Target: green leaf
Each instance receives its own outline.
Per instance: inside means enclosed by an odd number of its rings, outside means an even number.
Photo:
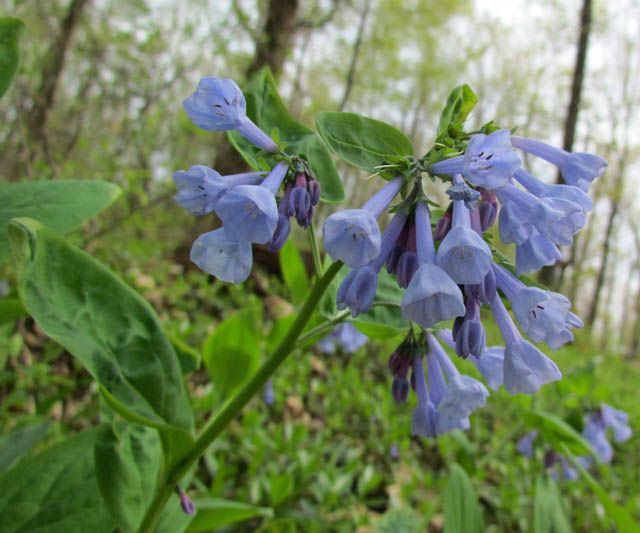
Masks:
[[[290,290],[294,302],[298,303],[303,301],[309,292],[309,282],[306,269],[299,252],[290,238],[280,251],[279,258],[282,273],[285,283]]]
[[[297,317],[296,313],[280,318],[273,324],[266,339],[266,352],[270,354],[274,351],[290,329]]]
[[[173,335],[168,335],[170,341],[177,355],[182,374],[186,375],[196,370],[200,367],[201,359],[200,353],[186,344],[179,338]]]
[[[218,400],[222,401],[228,397],[256,372],[258,367],[261,353],[260,344],[262,334],[259,328],[262,321],[262,309],[260,303],[257,301],[243,310],[231,316],[217,326],[212,335],[206,340],[202,351],[203,359],[217,393]]]
[[[413,146],[407,136],[395,127],[380,121],[352,113],[336,112],[323,112],[317,116],[316,125],[320,134],[329,147],[338,157],[351,164],[375,174],[380,171],[379,166],[388,163],[393,156],[404,156],[413,154]]]
[[[153,497],[162,461],[162,450],[156,429],[126,422],[122,424],[105,424],[100,430],[94,447],[96,475],[103,499],[117,524],[123,531],[134,531],[143,518],[146,509]]]
[[[0,513],[3,531],[20,531],[21,533],[62,531],[66,533],[85,533],[89,531],[93,533],[111,533],[114,529],[114,523],[103,502],[98,485],[94,468],[93,446],[96,438],[96,428],[73,436],[43,452],[22,462],[0,477]]]
[[[275,81],[269,69],[265,67],[254,76],[243,90],[246,101],[247,116],[253,120],[262,130],[268,133],[277,128],[280,143],[284,143],[287,154],[303,156],[308,162],[315,177],[321,185],[321,200],[330,203],[337,203],[345,199],[341,181],[332,158],[321,138],[314,132],[294,119],[286,109],[278,93]],[[228,134],[233,145],[250,165],[257,170],[263,170],[260,160],[266,160],[270,169],[277,161],[274,156],[259,149],[234,130]]]
[[[281,473],[273,474],[269,479],[269,498],[271,505],[275,507],[283,502],[293,493],[295,486],[292,474],[288,472],[279,472]]]
[[[10,85],[17,70],[19,58],[18,40],[24,28],[23,22],[18,19],[10,17],[0,17],[0,99],[4,96]],[[0,202],[0,205],[5,205]]]
[[[222,499],[207,499],[195,501],[197,512],[187,528],[187,532],[211,531],[218,528],[260,516],[269,518],[273,516],[273,509],[266,507],[259,507],[241,502]]]
[[[39,442],[43,439],[50,424],[46,423],[38,423],[18,428],[7,434],[0,436],[0,475],[8,469],[19,459],[26,454]]]
[[[548,474],[544,473],[537,478],[535,490],[534,511],[534,533],[570,533],[572,530],[568,520],[562,496],[556,484]]]
[[[608,515],[615,523],[621,533],[640,533],[640,528],[629,513],[625,509],[614,502],[607,493],[606,491],[576,459],[567,445],[561,443],[561,451],[568,457],[572,463],[580,472],[596,495]]]
[[[121,193],[120,187],[103,181],[69,180],[14,183],[0,186],[0,257],[0,261],[9,258],[10,252],[7,225],[11,218],[30,217],[60,233],[66,233],[78,227],[84,222],[110,205]]]
[[[454,463],[451,469],[451,474],[445,492],[444,507],[445,505],[444,520],[444,533],[480,533],[484,531],[482,512],[477,500],[475,492],[467,475],[463,468]]]
[[[583,436],[563,420],[552,414],[538,410],[533,410],[524,414],[529,426],[538,430],[543,440],[556,450],[559,450],[562,445],[567,445],[572,452],[576,454],[594,454],[589,442],[585,440]]]
[[[0,300],[0,324],[7,322],[28,314],[28,312],[19,298],[5,298]]]
[[[173,427],[191,430],[192,416],[176,355],[152,307],[133,290],[104,266],[82,251],[68,244],[64,239],[34,220],[22,218],[11,221],[9,233],[19,280],[19,289],[25,306],[46,334],[65,348],[81,362],[102,387],[109,405],[123,415],[137,422],[157,427]]]
[[[448,98],[440,118],[437,131],[437,140],[441,140],[449,136],[449,128],[454,125],[461,126],[464,122],[471,111],[475,106],[477,102],[477,97],[468,85],[464,84],[453,89]]]

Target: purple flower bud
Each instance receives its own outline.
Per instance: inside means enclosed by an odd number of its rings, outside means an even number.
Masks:
[[[407,288],[419,266],[418,257],[416,252],[406,251],[401,257],[398,263],[397,270],[397,279],[399,287],[403,288]]]
[[[311,205],[315,207],[319,201],[321,189],[319,182],[314,178],[309,178],[307,184],[307,189],[309,193],[311,200]]]
[[[271,240],[268,244],[269,250],[272,252],[276,252],[282,249],[290,235],[291,230],[291,226],[289,218],[279,213],[278,221]]]
[[[181,507],[185,514],[190,516],[194,514],[196,510],[195,505],[189,497],[178,484],[176,487],[176,493],[179,495]]]
[[[452,210],[447,210],[443,216],[437,221],[435,229],[433,236],[434,240],[438,241],[442,241],[446,236],[451,229],[452,221]]]
[[[393,380],[392,385],[392,395],[394,399],[397,403],[405,403],[408,397],[409,391],[409,381],[405,378],[395,376]]]
[[[482,232],[486,231],[494,225],[498,214],[498,208],[497,197],[495,192],[483,189],[482,192],[481,202],[479,206],[479,215]]]
[[[342,310],[348,307],[354,318],[361,314],[366,313],[370,308],[373,302],[377,288],[378,278],[377,272],[367,265],[359,269],[353,270],[345,277],[338,290],[336,300],[338,309]]]

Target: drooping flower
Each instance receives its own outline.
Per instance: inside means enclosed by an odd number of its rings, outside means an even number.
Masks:
[[[217,202],[226,192],[239,185],[254,185],[261,182],[263,173],[253,172],[222,176],[214,170],[202,165],[194,165],[187,171],[177,170],[173,176],[178,192],[174,198],[177,203],[194,215],[203,215],[213,211]]]
[[[206,130],[224,131],[229,130],[236,130],[256,146],[273,153],[280,151],[278,145],[246,116],[246,102],[241,90],[233,80],[213,77],[206,77],[201,79],[195,92],[183,101],[183,105],[186,112],[196,125]]]
[[[504,363],[504,386],[509,394],[533,394],[544,384],[561,379],[562,375],[555,363],[529,342],[522,338],[500,298],[496,297],[491,303],[493,313],[506,345]]]
[[[336,343],[343,350],[348,353],[353,353],[367,342],[368,338],[349,322],[344,322],[337,325],[329,335],[317,343],[323,353],[334,353]]]
[[[545,160],[553,164],[559,168],[563,178],[568,185],[575,186],[587,192],[590,184],[594,179],[601,175],[607,166],[607,161],[598,156],[586,153],[570,153],[564,150],[533,139],[511,136],[511,144],[515,147]]]
[[[519,440],[516,446],[517,451],[522,455],[530,459],[533,457],[533,443],[538,435],[538,431],[534,429],[528,432],[522,437]]]
[[[326,252],[335,260],[339,260],[351,268],[360,268],[379,256],[381,243],[380,231],[376,220],[384,211],[403,186],[403,178],[396,178],[388,183],[379,191],[360,209],[349,209],[332,214],[325,221],[323,227],[323,239]]]
[[[413,276],[403,298],[401,306],[402,314],[407,318],[426,328],[432,327],[440,321],[450,319],[464,314],[465,310],[461,291],[456,284],[446,272],[435,263],[436,255],[434,246],[428,209],[425,202],[419,202],[416,208],[416,235],[418,259],[420,266]]]
[[[223,222],[226,236],[231,240],[253,242],[264,244],[271,240],[275,231],[278,221],[278,210],[275,195],[286,175],[289,165],[286,161],[280,161],[263,181],[260,185],[241,185],[236,187],[223,196],[216,205],[216,213]]]
[[[470,184],[490,190],[503,187],[513,175],[516,170],[520,167],[521,161],[516,152],[511,145],[509,130],[498,130],[488,135],[480,134],[472,136],[464,155],[441,161],[429,166],[429,172],[437,174],[462,174]]]
[[[464,201],[459,200],[454,202],[452,227],[440,245],[436,257],[438,265],[458,284],[480,284],[491,267],[492,261],[491,251],[487,244],[478,233],[471,228],[471,224],[469,210],[465,205]],[[454,176],[454,185],[463,179],[459,176]]]
[[[215,276],[221,280],[232,283],[240,283],[246,280],[251,272],[252,264],[252,251],[250,242],[232,241],[227,238],[224,229],[220,228],[199,236],[193,244],[191,249],[190,258],[201,270]]]

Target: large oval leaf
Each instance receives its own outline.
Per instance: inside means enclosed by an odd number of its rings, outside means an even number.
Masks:
[[[0,256],[0,261],[10,257],[10,252],[7,227],[9,219],[23,217],[32,218],[60,233],[69,232],[110,205],[120,194],[120,188],[110,183],[102,181],[69,180],[9,183],[0,187]]]
[[[320,134],[331,150],[340,158],[353,165],[373,173],[380,172],[380,166],[390,162],[390,159],[413,154],[413,146],[408,137],[398,129],[386,123],[353,113],[337,112],[323,112],[317,116],[316,125]]]
[[[98,486],[94,469],[93,446],[96,436],[96,429],[76,435],[31,458],[20,463],[14,468],[4,473],[0,478],[0,517],[3,531],[19,531],[23,533],[53,531],[63,531],[67,533],[102,532],[109,533],[114,530],[114,524],[102,500]]]
[[[274,129],[278,130],[279,141],[285,143],[285,151],[291,155],[302,155],[307,159],[316,178],[321,184],[321,200],[330,203],[336,203],[345,199],[342,184],[331,156],[319,135],[295,120],[288,112],[278,94],[275,81],[269,69],[265,67],[257,73],[243,90],[246,101],[247,115],[264,131],[269,134]],[[272,168],[276,161],[256,147],[237,132],[233,131],[228,134],[232,143],[250,165],[259,170],[264,170],[260,163],[261,156]]]
[[[159,427],[192,428],[192,417],[176,355],[152,307],[132,289],[89,255],[67,243],[64,239],[33,219],[19,218],[11,221],[9,232],[23,303],[45,333],[65,348],[81,362],[106,391],[110,406],[136,422]]]

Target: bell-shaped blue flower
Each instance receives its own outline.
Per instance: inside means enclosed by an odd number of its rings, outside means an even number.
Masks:
[[[600,411],[603,422],[606,427],[611,427],[614,434],[614,440],[619,443],[626,441],[632,436],[632,430],[628,425],[629,417],[626,412],[616,409],[602,402]]]
[[[570,153],[564,150],[533,139],[524,138],[513,136],[511,142],[513,146],[547,161],[558,167],[565,182],[569,185],[578,187],[586,192],[591,182],[596,178],[601,175],[607,166],[607,161],[598,156],[586,153]]]
[[[206,77],[201,79],[195,92],[184,100],[183,105],[186,112],[195,124],[206,130],[225,131],[235,129],[241,126],[246,116],[246,103],[243,93],[234,81],[230,79],[222,79],[214,77]]]
[[[522,437],[519,440],[516,446],[516,450],[522,455],[530,459],[533,457],[533,443],[537,437],[538,431],[534,429],[528,432]]]
[[[413,380],[415,384],[415,388],[418,399],[418,403],[413,414],[411,429],[411,434],[429,438],[437,436],[437,415],[435,406],[431,399],[425,377],[422,358],[419,356],[414,356],[412,365],[413,373]]]
[[[216,205],[216,212],[223,222],[226,235],[230,240],[255,242],[261,244],[271,241],[277,225],[279,216],[275,193],[279,188],[288,170],[288,165],[287,161],[280,161],[260,185],[239,185],[220,198]]]
[[[432,327],[440,321],[447,320],[464,314],[465,310],[461,291],[457,285],[445,271],[435,264],[435,252],[428,209],[424,202],[419,202],[416,209],[416,228],[417,250],[420,266],[413,276],[403,297],[401,307],[403,316],[426,328]]]
[[[562,375],[555,363],[529,342],[522,338],[500,298],[496,297],[490,304],[497,324],[506,343],[504,362],[504,386],[509,394],[517,394],[522,393],[531,394],[536,392],[544,384],[561,379]]]
[[[191,250],[190,258],[202,270],[226,282],[235,283],[242,283],[248,278],[252,265],[252,250],[249,242],[232,241],[227,238],[224,229],[220,228],[199,236],[193,244]]]
[[[173,176],[178,192],[174,198],[177,203],[194,215],[204,215],[214,210],[217,202],[228,190],[240,185],[259,184],[262,180],[262,172],[253,172],[224,176],[224,177],[214,170],[202,165],[194,165],[187,171],[177,170]]]
[[[557,246],[546,239],[535,229],[534,229],[528,239],[521,243],[517,243],[516,248],[516,266],[517,274],[519,275],[537,270],[543,266],[548,266],[552,265],[561,258],[561,254]]]
[[[533,224],[542,236],[554,244],[566,246],[571,244],[573,240],[573,236],[583,227],[586,222],[586,216],[581,206],[571,201],[560,198],[545,198],[536,203],[532,208]]]
[[[606,428],[601,416],[600,413],[593,413],[587,417],[582,433],[584,437],[589,443],[595,451],[601,461],[606,462],[610,462],[613,457],[613,448],[606,436]]]
[[[570,201],[580,206],[585,216],[592,208],[592,202],[588,195],[582,190],[576,186],[559,184],[549,185],[543,183],[532,175],[520,168],[514,173],[514,178],[531,193],[540,198],[559,198]]]
[[[323,225],[323,238],[325,249],[334,260],[339,260],[351,268],[358,268],[365,265],[376,258],[380,254],[381,240],[380,232],[376,220],[385,210],[404,184],[402,178],[396,178],[388,183],[379,191],[360,209],[350,209],[332,214],[325,221]]]
[[[491,251],[487,244],[478,233],[471,228],[469,211],[462,201],[455,201],[453,211],[453,223],[452,228],[442,242],[436,256],[438,265],[458,284],[480,284],[491,267],[492,261]]]

